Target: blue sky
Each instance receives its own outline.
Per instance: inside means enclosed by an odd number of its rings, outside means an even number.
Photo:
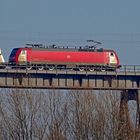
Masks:
[[[28,43],[60,44],[69,45],[86,45],[86,39],[93,39],[102,42],[102,45],[98,47],[114,49],[118,54],[122,65],[123,64],[140,64],[139,60],[140,58],[139,54],[140,52],[140,20],[139,16],[140,10],[140,0],[76,0],[15,0],[0,0],[0,48],[2,48],[4,55],[7,59],[10,52],[12,48],[17,47],[21,47]]]

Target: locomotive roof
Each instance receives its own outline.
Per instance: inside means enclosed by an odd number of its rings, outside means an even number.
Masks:
[[[36,47],[24,47],[27,48],[35,50],[41,50],[56,51],[77,51],[75,52],[80,51],[95,52],[103,52],[108,51],[112,51],[114,50],[109,50],[101,48],[97,49],[95,48],[91,48],[88,46],[83,47],[79,46],[80,47],[75,46],[75,47],[62,46],[58,46],[50,45],[52,46],[48,46],[42,47],[43,46],[39,47],[40,46]]]

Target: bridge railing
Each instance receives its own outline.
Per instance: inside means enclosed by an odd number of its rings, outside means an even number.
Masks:
[[[140,65],[123,65],[116,71],[125,72],[140,72]]]

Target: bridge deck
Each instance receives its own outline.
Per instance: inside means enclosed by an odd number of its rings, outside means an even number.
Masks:
[[[84,72],[69,70],[59,70],[57,69],[52,71],[46,70],[41,71],[37,70],[31,70],[29,71],[25,69],[23,70],[18,68],[16,69],[0,69],[0,87],[3,88],[36,88],[41,89],[39,88],[46,89],[92,89],[99,90],[97,89],[106,90],[110,89],[113,90],[134,89],[140,89],[140,69],[135,69],[135,67],[132,68],[134,69],[127,69],[123,70],[121,69],[117,71],[107,71],[103,72],[99,71],[89,72],[91,71],[82,71]]]

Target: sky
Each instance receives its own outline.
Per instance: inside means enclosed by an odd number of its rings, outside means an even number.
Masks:
[[[86,45],[86,40],[91,39],[101,42],[103,44],[98,46],[99,48],[114,49],[117,53],[119,57],[120,61],[122,65],[139,65],[140,63],[139,61],[140,57],[139,55],[140,51],[140,15],[139,17],[140,9],[140,0],[10,0],[0,0],[0,48],[1,48],[5,58],[7,61],[12,48],[19,47],[24,47],[26,43],[36,43],[66,45]]]

